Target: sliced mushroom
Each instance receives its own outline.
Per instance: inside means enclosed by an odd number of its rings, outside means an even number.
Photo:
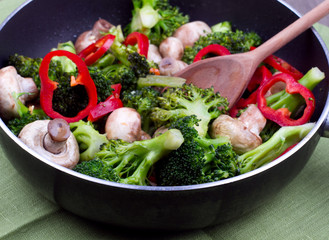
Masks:
[[[150,44],[149,46],[147,58],[149,61],[153,61],[154,63],[159,64],[161,62],[162,58],[162,57],[157,46],[153,44]]]
[[[26,102],[35,98],[38,96],[38,91],[37,87],[32,78],[24,78],[19,75],[16,70],[13,66],[9,66],[1,69],[0,72],[0,116],[5,119],[10,119],[14,117],[18,117],[17,106],[16,102],[12,94],[15,93],[19,94],[22,93],[28,93],[23,95],[19,99],[24,105]]]
[[[238,119],[238,120],[242,121],[249,130],[255,134],[258,136],[265,126],[267,121],[266,119],[258,108],[257,105],[253,104],[250,104],[247,108],[240,116]]]
[[[259,134],[266,124],[266,120],[258,109],[256,105],[250,105],[246,111],[237,119],[232,118],[227,115],[220,115],[211,125],[209,134],[212,138],[216,138],[220,136],[225,136],[229,138],[234,150],[239,154],[242,154],[251,150],[257,147],[262,144],[262,140]]]
[[[128,142],[133,142],[141,139],[141,118],[139,113],[135,109],[126,107],[122,107],[115,110],[111,113],[107,119],[105,126],[106,135],[108,139],[121,139]]]
[[[96,42],[96,41],[102,37],[102,33],[104,32],[108,32],[113,26],[112,24],[107,21],[103,19],[99,19],[99,20],[95,22],[92,29],[84,32],[80,35],[78,37],[75,43],[75,48],[77,53],[81,53],[80,52],[91,44]]]
[[[174,59],[179,60],[181,59],[184,53],[184,48],[183,44],[180,39],[173,37],[168,37],[168,38],[161,42],[160,47],[159,45],[159,50],[163,58],[164,57],[170,57]]]
[[[67,122],[61,119],[55,119],[53,120],[38,120],[31,123],[25,126],[21,131],[18,137],[29,147],[38,153],[42,156],[60,165],[71,169],[74,168],[79,161],[79,147],[77,142],[74,136],[71,132]]]
[[[199,21],[194,21],[185,24],[178,28],[175,32],[173,36],[174,37],[178,38],[183,44],[184,48],[187,46],[193,46],[194,44],[200,37],[209,33],[211,33],[211,29],[205,22]]]
[[[180,60],[176,60],[172,58],[167,57],[162,59],[159,65],[159,68],[161,75],[173,76],[176,73],[188,66],[188,64]]]
[[[107,32],[113,27],[115,26],[111,24],[111,23],[104,19],[100,19],[94,23],[92,30],[92,36],[93,34],[96,38],[97,39],[101,38],[103,35],[101,34]]]

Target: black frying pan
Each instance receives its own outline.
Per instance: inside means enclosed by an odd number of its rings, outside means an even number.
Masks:
[[[275,161],[249,173],[218,182],[191,186],[169,187],[133,186],[103,181],[82,175],[48,161],[29,149],[12,134],[2,121],[0,121],[0,134],[1,144],[8,158],[17,170],[22,175],[43,195],[60,206],[80,216],[109,224],[142,229],[156,229],[177,230],[199,228],[216,224],[235,218],[259,206],[276,194],[294,178],[306,164],[321,136],[327,136],[328,124],[326,120],[328,113],[328,79],[325,79],[314,91],[318,105],[311,121],[317,121],[316,125],[309,135],[292,150]],[[98,18],[103,18],[114,24],[127,24],[131,15],[131,0],[35,0],[30,1],[9,17],[8,21],[1,26],[0,37],[0,67],[6,66],[9,54],[17,53],[33,57],[42,57],[59,42],[74,40],[81,33],[89,29]],[[210,25],[226,20],[232,21],[233,26],[245,31],[254,30],[265,40],[272,36],[298,18],[293,9],[276,0],[212,0],[194,0],[184,1],[172,0],[171,4],[180,6],[183,12],[189,14],[192,20],[203,20]],[[308,30],[281,50],[275,54],[291,63],[304,73],[316,65],[329,76],[328,53],[323,42],[314,30]]]

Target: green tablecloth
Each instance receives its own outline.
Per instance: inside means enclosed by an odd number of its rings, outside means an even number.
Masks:
[[[78,217],[61,209],[40,196],[13,168],[0,148],[0,239],[77,239],[81,240],[88,239],[185,239],[193,240],[208,239],[298,239],[329,239],[329,149],[329,139],[322,138],[319,143],[311,159],[298,177],[286,188],[264,206],[251,213],[233,221],[219,226],[186,232],[161,234],[142,232],[129,231],[108,226],[101,225]],[[0,23],[4,20],[24,0],[0,0]],[[323,25],[315,25],[323,37],[329,45],[329,28]]]

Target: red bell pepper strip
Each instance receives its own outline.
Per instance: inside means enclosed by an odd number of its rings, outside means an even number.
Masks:
[[[260,86],[262,82],[271,78],[272,76],[272,74],[268,68],[263,65],[262,65],[258,67],[252,77],[247,87],[247,90],[250,92],[254,91],[256,89]]]
[[[69,123],[78,121],[88,116],[89,112],[97,103],[97,91],[94,83],[90,76],[88,69],[84,61],[79,57],[75,54],[64,50],[57,50],[48,53],[43,59],[40,66],[39,73],[41,82],[40,99],[40,103],[43,110],[49,117],[54,118],[60,118],[64,119]],[[72,78],[73,80],[71,85],[75,85],[79,84],[85,87],[88,95],[89,101],[87,107],[79,112],[75,117],[66,117],[57,112],[53,110],[53,105],[52,101],[54,92],[57,87],[58,83],[56,81],[52,81],[48,76],[49,66],[52,58],[56,56],[63,56],[67,57],[71,60],[76,64],[78,70],[78,74],[77,78]]]
[[[108,34],[96,41],[95,43],[91,44],[79,53],[78,56],[84,60],[87,66],[89,66],[96,62],[100,57],[102,57],[111,46],[113,44],[115,37],[114,35]]]
[[[272,55],[271,55],[264,60],[264,62],[281,72],[284,73],[290,74],[295,80],[298,80],[302,78],[303,76],[303,74],[294,67],[284,60],[276,56]]]
[[[229,113],[231,117],[236,117],[239,111],[240,110],[245,108],[249,106],[248,105],[257,103],[257,97],[258,89],[256,89],[256,88],[264,82],[268,80],[272,77],[272,74],[265,66],[261,65],[263,66],[258,67],[255,72],[247,88],[251,93],[248,98],[240,98],[236,104],[230,109]],[[257,90],[253,91],[255,89]]]
[[[281,73],[274,76],[259,87],[257,98],[257,103],[258,107],[264,116],[266,118],[274,122],[275,122],[281,126],[292,126],[301,125],[307,123],[314,111],[315,107],[315,99],[313,93],[307,88],[299,83],[289,74]],[[306,107],[303,114],[299,119],[295,120],[290,118],[291,112],[286,108],[281,108],[276,110],[269,107],[267,104],[265,96],[266,92],[276,83],[280,81],[285,82],[286,84],[286,92],[290,94],[300,94],[304,98],[306,103]]]
[[[141,33],[137,32],[131,32],[126,38],[124,42],[125,45],[138,45],[138,52],[139,54],[145,56],[147,59],[148,54],[149,44],[149,40],[147,36]]]
[[[219,56],[230,55],[230,54],[229,50],[225,47],[218,44],[211,44],[206,47],[202,48],[196,55],[193,61],[194,62],[196,62],[202,60],[203,57],[210,53],[214,54]]]
[[[120,99],[121,84],[115,84],[110,87],[114,89],[111,96],[110,96],[103,102],[101,102],[92,109],[90,111],[88,117],[88,121],[94,122],[100,119],[116,109],[119,108],[123,107],[123,103]]]
[[[303,76],[303,74],[294,67],[284,60],[274,55],[271,55],[267,57],[263,62],[269,65],[275,69],[283,73],[286,73],[291,75],[297,80],[301,79]],[[250,50],[254,50],[256,47],[251,46]]]

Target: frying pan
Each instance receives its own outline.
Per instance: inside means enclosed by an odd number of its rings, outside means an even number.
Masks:
[[[235,177],[217,182],[197,185],[171,187],[137,186],[110,182],[82,175],[51,162],[27,147],[6,127],[4,121],[0,120],[0,136],[1,144],[8,158],[17,171],[44,196],[61,207],[82,217],[108,224],[125,227],[141,229],[172,230],[196,229],[221,223],[238,217],[264,204],[294,179],[303,168],[312,154],[320,138],[329,136],[328,109],[328,78],[314,89],[317,106],[311,121],[317,123],[309,134],[290,151],[276,160],[251,172]],[[130,20],[132,4],[130,0],[33,0],[25,3],[8,17],[0,28],[0,67],[7,66],[8,56],[17,53],[32,57],[42,57],[59,42],[74,41],[80,33],[91,28],[94,22],[100,18],[104,18],[113,24],[125,26]],[[233,27],[246,31],[256,31],[265,41],[299,17],[298,13],[284,2],[273,0],[202,0],[192,0],[186,1],[172,0],[171,3],[180,7],[181,11],[190,15],[190,20],[202,20],[210,25],[227,20],[232,21]],[[309,29],[275,54],[293,64],[296,68],[305,73],[312,67],[316,66],[328,76],[329,72],[328,61],[328,51],[315,29]]]

